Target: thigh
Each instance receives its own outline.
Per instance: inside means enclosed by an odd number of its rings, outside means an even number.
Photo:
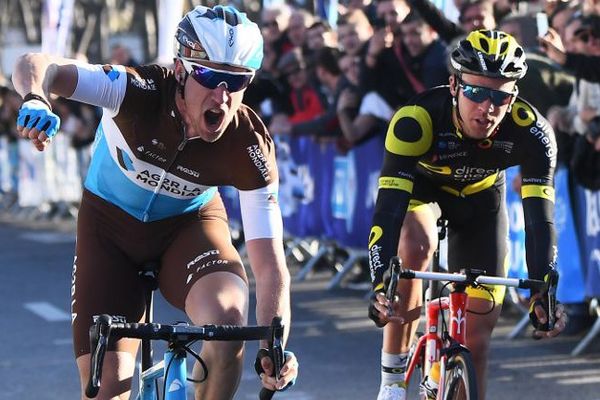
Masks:
[[[231,241],[225,210],[221,200],[218,196],[200,211],[198,218],[182,226],[165,252],[161,260],[161,269],[159,275],[159,283],[162,294],[174,306],[184,311],[188,294],[197,281],[208,275],[218,272],[226,272],[241,280],[247,287],[247,278],[239,255]]]
[[[76,253],[73,266],[71,293],[72,325],[74,341],[74,349],[76,357],[89,353],[89,328],[93,322],[93,316],[101,314],[121,315],[126,317],[128,321],[141,321],[145,312],[144,289],[140,281],[136,267],[129,260],[113,240],[114,236],[103,222],[103,218],[90,206],[82,201],[78,218]],[[134,354],[137,349],[137,341],[123,339],[109,344],[109,351],[126,351]]]

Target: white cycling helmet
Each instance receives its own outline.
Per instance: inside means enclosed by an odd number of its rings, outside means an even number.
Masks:
[[[248,19],[247,15],[230,6],[218,5],[212,8],[198,6],[186,14],[179,24],[175,36],[176,56],[190,60],[204,60],[243,68],[254,71],[260,68],[263,56],[263,39],[258,25]]]

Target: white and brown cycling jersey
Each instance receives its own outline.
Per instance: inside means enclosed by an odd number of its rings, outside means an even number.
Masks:
[[[252,236],[255,229],[257,238],[262,236],[261,227],[273,218],[270,214],[279,210],[274,205],[277,199],[278,183],[274,144],[262,122],[250,108],[242,105],[222,137],[214,143],[208,143],[199,138],[187,139],[175,103],[176,81],[171,70],[154,65],[133,68],[108,65],[78,66],[78,83],[71,99],[103,107],[103,116],[97,131],[91,164],[85,183],[85,188],[142,221],[154,221],[192,211],[202,207],[214,196],[218,185],[231,185],[241,190],[240,198],[245,230]],[[255,212],[267,212],[261,216]],[[272,231],[266,237],[274,236]]]

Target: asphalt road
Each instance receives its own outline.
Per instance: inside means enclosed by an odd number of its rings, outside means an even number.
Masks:
[[[74,237],[69,224],[60,231],[37,225],[28,226],[0,223],[0,290],[2,301],[0,309],[0,400],[78,399],[79,395],[78,375],[73,361],[70,333],[69,296]],[[328,399],[375,399],[379,381],[380,332],[365,317],[366,303],[361,292],[346,290],[325,291],[330,274],[324,272],[293,284],[293,325],[288,347],[299,356],[301,374],[296,386],[275,398],[295,400]],[[534,341],[526,337],[510,340],[505,338],[519,316],[506,310],[494,335],[487,398],[491,400],[508,399],[577,399],[600,400],[600,336],[590,347],[584,356],[572,358],[569,354],[582,336],[563,336],[550,341]],[[249,343],[244,375],[236,399],[256,399],[259,387],[251,362],[257,346]],[[167,323],[181,320],[183,316],[159,299],[156,306],[156,320]]]

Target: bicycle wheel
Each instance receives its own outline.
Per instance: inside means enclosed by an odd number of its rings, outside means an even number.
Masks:
[[[445,381],[444,400],[477,400],[478,398],[476,377],[474,365],[470,353],[463,351],[454,355],[449,358],[446,366]]]

